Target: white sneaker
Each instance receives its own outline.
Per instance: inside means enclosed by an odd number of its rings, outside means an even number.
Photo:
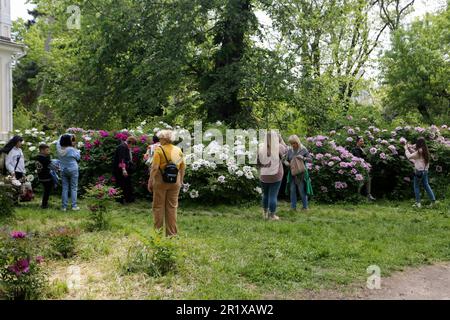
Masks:
[[[73,207],[72,210],[73,211],[80,211],[80,209],[77,205],[77,207]]]
[[[413,206],[413,207],[420,208],[421,208],[421,203],[415,203]]]

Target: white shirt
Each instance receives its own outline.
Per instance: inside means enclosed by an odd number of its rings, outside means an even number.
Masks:
[[[23,153],[21,149],[14,147],[8,154],[5,161],[6,163],[6,167],[9,173],[11,173],[11,174],[15,172],[25,173],[26,172],[25,167],[25,162]],[[18,163],[16,162],[19,158],[19,162]],[[16,169],[16,165],[17,163],[17,168]]]

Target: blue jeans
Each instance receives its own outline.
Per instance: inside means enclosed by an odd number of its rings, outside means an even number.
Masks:
[[[70,185],[70,191],[72,204],[72,208],[77,207],[77,201],[78,181],[79,175],[78,168],[68,169],[64,168],[61,173],[62,183],[62,205],[63,209],[67,208],[68,203],[69,189]]]
[[[416,171],[414,177],[414,191],[415,193],[416,203],[420,203],[421,199],[420,190],[420,183],[422,182],[423,185],[426,192],[427,192],[428,196],[432,202],[436,201],[435,195],[434,194],[429,184],[428,177],[428,171]]]
[[[263,192],[263,196],[262,205],[264,210],[268,211],[270,216],[276,215],[275,214],[277,206],[277,199],[279,191],[281,185],[281,181],[273,183],[267,183],[261,182]]]
[[[303,176],[301,176],[296,179],[300,182],[296,185],[294,177],[292,177],[290,188],[290,193],[291,207],[292,209],[296,209],[297,205],[297,190],[298,188],[302,201],[303,208],[307,209],[308,207],[308,199],[305,188],[305,182]]]

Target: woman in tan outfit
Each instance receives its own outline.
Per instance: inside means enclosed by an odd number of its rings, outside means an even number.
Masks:
[[[160,140],[161,146],[155,149],[148,185],[148,189],[153,195],[153,204],[154,226],[156,230],[161,230],[165,222],[166,236],[175,236],[177,233],[177,224],[176,226],[177,217],[178,199],[181,186],[183,182],[185,171],[185,165],[182,150],[172,144],[174,140],[174,132],[170,130],[161,130],[157,135]],[[176,183],[168,183],[163,181],[162,173],[170,161],[176,165],[179,170]]]

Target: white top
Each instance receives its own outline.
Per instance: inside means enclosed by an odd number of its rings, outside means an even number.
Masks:
[[[6,167],[9,173],[13,174],[15,172],[25,173],[25,164],[24,155],[21,149],[14,147],[8,154],[5,161],[6,163]],[[18,165],[17,162],[18,158],[19,160]],[[16,165],[17,163],[17,168],[15,169]]]
[[[429,168],[429,163],[427,164],[426,165],[425,160],[419,152],[420,151],[416,151],[412,153],[407,149],[409,148],[405,148],[405,154],[409,160],[410,160],[414,163],[415,169],[421,171],[428,170]]]

